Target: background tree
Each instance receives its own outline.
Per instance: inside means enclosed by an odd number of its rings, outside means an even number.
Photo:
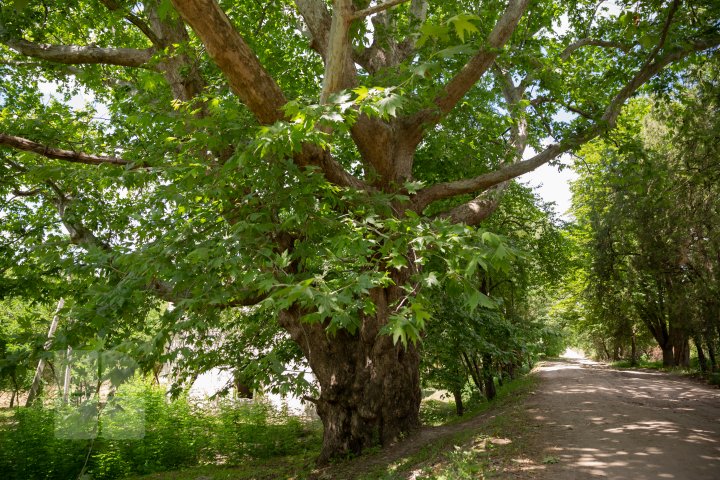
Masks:
[[[321,461],[380,442],[386,444],[417,425],[420,396],[416,341],[428,317],[428,294],[437,282],[464,291],[470,308],[487,301],[467,266],[502,246],[483,242],[483,231],[474,228],[493,213],[509,181],[614,128],[623,104],[653,77],[671,86],[674,72],[720,44],[717,2],[693,3],[647,1],[620,3],[620,14],[610,15],[594,2],[464,2],[334,0],[331,7],[323,0],[270,1],[152,0],[131,4],[116,0],[65,0],[49,6],[33,3],[2,6],[0,36],[3,46],[1,144],[4,264],[17,267],[5,275],[15,285],[49,271],[71,279],[60,288],[76,321],[67,341],[79,344],[99,335],[103,344],[153,360],[176,332],[200,337],[229,309],[244,306],[268,309],[306,357],[321,386],[316,408],[326,427]],[[91,93],[94,104],[75,110],[67,102],[80,91]],[[167,301],[175,305],[155,322],[143,322],[150,312],[160,310]],[[57,85],[56,100],[43,96],[40,86]],[[128,341],[128,331],[142,332],[137,341]],[[528,144],[538,152],[525,159]],[[442,269],[425,269],[434,260]]]
[[[582,176],[575,187],[576,214],[587,232],[588,275],[587,311],[592,323],[604,326],[605,336],[615,346],[636,345],[639,326],[644,327],[663,351],[663,365],[689,365],[689,340],[694,340],[703,371],[709,368],[703,345],[714,355],[716,347],[716,315],[712,313],[717,291],[717,262],[715,237],[707,232],[717,227],[717,195],[715,177],[717,173],[717,124],[713,121],[717,104],[717,68],[709,63],[686,79],[695,86],[684,93],[657,99],[654,103],[638,102],[627,113],[622,127],[613,133],[610,140],[583,147],[579,167]],[[606,355],[616,360],[621,354],[607,351]]]

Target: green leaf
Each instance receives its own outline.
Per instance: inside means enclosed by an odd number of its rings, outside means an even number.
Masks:
[[[416,44],[417,48],[421,48],[429,39],[434,39],[444,41],[449,41],[449,27],[446,25],[437,25],[429,23],[424,23],[420,29],[420,34]]]
[[[459,39],[464,43],[466,34],[470,34],[478,32],[478,28],[471,22],[481,19],[476,15],[464,13],[450,18],[448,22],[452,24]]]
[[[429,272],[428,274],[427,272],[425,279],[425,283],[428,287],[439,286],[440,284],[436,272]]]
[[[476,309],[478,306],[489,309],[496,309],[498,306],[496,302],[486,295],[476,289],[470,289],[468,293],[467,299],[467,303],[468,307],[472,310]]]
[[[404,104],[404,99],[401,95],[391,94],[381,99],[377,103],[378,111],[381,117],[387,119],[391,117],[395,117],[398,109]]]

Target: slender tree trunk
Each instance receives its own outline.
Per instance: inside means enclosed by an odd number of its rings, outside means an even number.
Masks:
[[[69,400],[70,389],[72,366],[71,368],[72,358],[72,349],[69,345],[66,352],[66,361],[67,363],[65,367],[63,386],[63,403],[67,404]]]
[[[511,380],[515,379],[516,375],[516,370],[517,366],[514,360],[508,364],[508,373],[510,380]]]
[[[330,459],[351,454],[359,454],[365,449],[379,444],[385,446],[391,444],[419,426],[419,410],[421,395],[419,372],[419,355],[415,346],[410,343],[405,347],[400,343],[394,345],[391,337],[379,334],[381,328],[387,323],[390,312],[389,307],[401,292],[395,286],[385,289],[373,289],[371,297],[377,308],[374,316],[363,316],[359,331],[353,335],[344,329],[330,335],[323,324],[300,322],[302,312],[296,308],[282,312],[279,321],[303,351],[320,385],[320,397],[313,400],[324,426],[322,450],[318,459],[319,464],[327,463]]]
[[[462,416],[464,413],[464,406],[463,404],[461,390],[457,389],[454,389],[452,393],[453,393],[456,408],[456,412],[458,416]]]
[[[476,387],[481,394],[483,392],[483,388],[480,376],[475,364],[471,361],[466,352],[462,352],[462,356],[467,369]]]
[[[485,389],[485,394],[487,399],[490,400],[494,399],[496,397],[497,393],[494,381],[494,376],[491,368],[492,364],[492,356],[489,354],[484,354],[483,357],[483,377]]]
[[[484,394],[486,393],[483,378],[483,373],[481,367],[479,366],[475,355],[473,355],[472,360],[473,366],[475,373],[476,376],[478,380],[478,387],[481,393]]]
[[[637,341],[635,332],[633,331],[632,335],[631,336],[631,366],[635,367],[638,363],[637,352]]]
[[[604,340],[601,340],[601,344],[604,352],[605,360],[609,360],[611,359],[611,355]]]
[[[706,342],[708,349],[708,355],[710,362],[710,371],[715,372],[718,367],[717,361],[715,353],[714,344],[710,336],[705,336]]]
[[[702,342],[698,334],[693,336],[693,341],[695,345],[697,352],[698,356],[698,360],[701,372],[704,374],[708,372],[708,367],[707,358],[706,358],[702,348]]]
[[[26,402],[26,407],[30,406],[37,395],[38,394],[46,362],[45,358],[40,358],[36,371]],[[44,346],[45,351],[49,350],[52,343],[52,339],[57,328],[59,320],[59,311],[64,307],[64,300],[62,297],[58,302],[55,313],[50,326],[48,334],[48,338]]]
[[[10,401],[10,408],[13,408],[15,400],[16,398],[19,404],[19,394],[20,390],[19,386],[17,382],[16,372],[14,370],[13,373],[11,377],[13,385],[13,389]]]

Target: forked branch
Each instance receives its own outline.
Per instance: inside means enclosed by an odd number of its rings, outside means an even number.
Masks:
[[[275,81],[264,68],[255,54],[244,39],[235,28],[215,0],[172,0],[173,4],[182,17],[193,29],[205,46],[209,55],[227,77],[233,91],[253,113],[261,124],[271,124],[283,118],[282,108],[287,102],[283,93]]]
[[[437,121],[442,116],[450,112],[465,95],[470,90],[492,65],[496,58],[511,36],[528,6],[530,0],[510,0],[505,11],[495,26],[482,47],[445,87],[442,93],[434,101],[440,111],[423,120]]]
[[[328,41],[332,18],[323,0],[295,0],[295,4],[309,31],[311,38],[310,46],[314,50],[319,53],[323,60],[327,58]]]
[[[162,44],[159,38],[153,31],[148,24],[144,22],[141,18],[129,11],[123,12],[125,19],[139,29],[152,43],[154,45],[159,47]],[[100,0],[110,11],[119,11],[123,9],[122,5],[116,0]]]
[[[570,44],[560,53],[559,57],[563,60],[567,60],[576,51],[586,46],[593,46],[603,48],[612,48],[620,50],[626,53],[632,49],[633,45],[624,43],[591,38],[584,38]]]
[[[320,104],[325,104],[331,95],[345,87],[346,79],[346,67],[350,54],[348,35],[349,26],[352,19],[352,0],[335,0],[333,10],[332,21],[328,40],[327,55],[325,63],[325,70],[320,99]]]

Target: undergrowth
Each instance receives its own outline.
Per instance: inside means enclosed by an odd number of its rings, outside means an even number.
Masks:
[[[239,465],[255,460],[261,461],[286,456],[315,456],[320,447],[321,433],[319,425],[276,411],[268,403],[258,402],[249,403],[221,402],[212,409],[196,407],[186,396],[169,401],[163,389],[144,384],[131,388],[131,403],[143,405],[144,421],[140,434],[130,438],[103,434],[114,428],[112,417],[101,412],[94,428],[98,438],[63,438],[56,430],[68,417],[66,410],[46,407],[37,401],[37,406],[13,409],[12,421],[0,425],[0,469],[2,480],[71,480],[76,478],[106,480],[206,464]]]
[[[133,388],[133,399],[143,405],[145,417],[143,438],[107,439],[102,436],[103,428],[110,428],[110,422],[100,421],[98,439],[59,439],[55,431],[60,413],[57,409],[40,406],[12,409],[12,418],[0,427],[0,470],[3,480],[110,480],[120,478],[151,480],[194,480],[199,478],[236,480],[258,478],[309,478],[321,444],[321,425],[317,422],[308,422],[274,410],[267,404],[222,402],[212,409],[195,407],[186,397],[169,400],[162,389],[143,384]],[[425,480],[480,478],[493,468],[493,456],[506,445],[497,449],[492,436],[502,436],[506,430],[504,414],[489,419],[480,431],[475,428],[462,429],[453,434],[423,446],[414,454],[391,464],[367,471],[362,478],[401,479],[413,471]],[[498,398],[491,402],[480,400],[468,402],[465,416],[456,417],[453,400],[423,402],[421,413],[424,422],[437,425],[464,422],[497,406],[502,408],[518,401],[533,385],[534,376],[523,376],[498,388]]]

